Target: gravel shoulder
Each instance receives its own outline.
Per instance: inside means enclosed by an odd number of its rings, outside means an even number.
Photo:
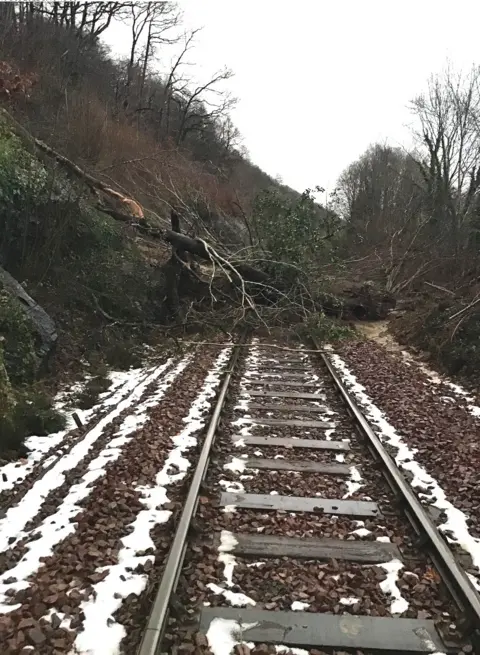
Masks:
[[[167,371],[153,369],[113,409],[114,415],[94,426],[75,446],[76,456],[70,451],[28,489],[20,502],[11,506],[0,523],[0,537],[5,537],[7,546],[2,555],[0,634],[0,651],[6,655],[34,652],[40,655],[76,652],[102,655],[106,652],[133,652],[127,639],[137,640],[144,626],[146,611],[137,611],[136,602],[144,609],[144,600],[168,550],[174,522],[180,508],[186,485],[222,372],[228,361],[229,349],[205,348],[200,352],[175,361]],[[38,494],[42,485],[48,493]]]
[[[472,582],[480,589],[480,416],[476,416],[474,399],[464,395],[463,390],[451,382],[433,374],[400,353],[394,353],[371,341],[350,342],[335,350],[338,356],[332,356],[333,363],[399,466],[410,481],[422,502],[439,510],[438,525],[455,549],[461,548],[472,561],[468,569]]]

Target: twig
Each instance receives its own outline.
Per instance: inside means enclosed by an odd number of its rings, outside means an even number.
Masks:
[[[260,343],[255,347],[262,348],[270,348],[279,350],[283,351],[299,353],[316,353],[314,354],[323,353],[331,353],[335,351],[328,350],[291,348],[285,347],[272,344],[264,344]],[[253,344],[236,344],[226,343],[208,342],[184,341],[181,343],[188,345],[211,346],[221,347],[222,348],[234,346],[244,348],[251,348]]]
[[[455,292],[452,291],[442,286],[426,281],[423,283],[438,290],[443,291],[453,296],[455,296]]]
[[[463,314],[471,308],[480,303],[480,295],[465,307],[454,314],[448,318],[448,321],[452,320],[457,317]]]

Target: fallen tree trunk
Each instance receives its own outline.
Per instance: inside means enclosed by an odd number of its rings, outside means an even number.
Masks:
[[[84,170],[79,166],[44,142],[30,134],[9,112],[2,108],[0,113],[9,121],[13,131],[26,142],[38,149],[49,157],[55,160],[71,173],[86,183],[95,192],[101,191],[109,197],[118,201],[124,206],[129,208],[131,213],[128,215],[130,219],[135,218],[141,221],[145,220],[143,210],[139,203],[125,195],[113,189],[105,183]],[[122,212],[117,212],[120,216]]]
[[[213,261],[208,249],[203,240],[191,238],[173,231],[168,229],[165,234],[164,239],[177,249],[189,252],[207,261]],[[234,275],[233,267],[240,274],[245,281],[268,284],[270,280],[269,275],[260,270],[256,269],[245,263],[237,262],[233,259],[228,258],[228,261],[232,268],[227,265],[225,268]]]

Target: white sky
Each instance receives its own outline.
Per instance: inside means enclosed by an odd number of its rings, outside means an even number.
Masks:
[[[319,185],[332,189],[340,173],[373,142],[387,140],[392,145],[409,144],[408,124],[411,120],[407,106],[409,100],[424,89],[431,73],[440,71],[449,59],[455,67],[468,68],[474,63],[480,63],[480,3],[473,0],[450,0],[404,0],[400,1],[359,0],[179,0],[186,29],[204,26],[196,39],[197,46],[188,59],[197,63],[196,74],[203,77],[227,65],[236,75],[227,84],[239,102],[231,117],[241,132],[252,161],[272,176],[281,175],[285,183],[298,190]],[[108,41],[115,53],[125,52],[128,47],[128,34],[118,25],[110,31]],[[167,68],[172,52],[165,55]]]

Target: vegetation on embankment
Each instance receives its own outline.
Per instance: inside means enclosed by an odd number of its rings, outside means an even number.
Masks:
[[[397,317],[391,323],[391,329],[399,341],[404,344],[413,346],[428,354],[433,362],[442,370],[449,374],[463,379],[469,384],[474,384],[477,388],[480,383],[480,309],[477,305],[467,309],[469,303],[449,302],[443,301],[432,303],[430,299],[414,310]]]
[[[449,373],[474,378],[480,369],[479,319],[480,301],[480,65],[473,65],[469,71],[456,71],[449,65],[443,73],[431,77],[425,91],[411,101],[411,128],[415,146],[410,151],[383,143],[373,145],[341,175],[335,197],[337,209],[345,224],[341,252],[352,261],[351,271],[360,277],[382,281],[387,290],[406,302],[406,313],[392,324],[397,337],[407,343],[427,351]]]
[[[161,281],[132,237],[117,223],[93,207],[88,187],[68,178],[65,172],[51,164],[40,161],[13,132],[7,122],[1,121],[0,131],[0,256],[2,265],[54,319],[59,333],[58,350],[49,362],[51,376],[64,380],[79,371],[82,360],[90,363],[89,372],[95,374],[104,363],[121,369],[138,363],[151,332],[144,326],[154,324],[157,319],[159,286]],[[0,367],[0,452],[18,451],[26,436],[47,434],[61,429],[64,419],[53,409],[46,388],[52,390],[56,387],[40,376],[37,338],[31,322],[17,299],[4,289],[0,293],[0,335],[2,349]]]
[[[30,324],[17,300],[0,289],[0,455],[5,456],[18,453],[23,454],[22,445],[25,438],[31,435],[43,436],[61,429],[65,423],[65,418],[52,407],[50,398],[36,383],[36,371],[37,367],[34,335]]]

